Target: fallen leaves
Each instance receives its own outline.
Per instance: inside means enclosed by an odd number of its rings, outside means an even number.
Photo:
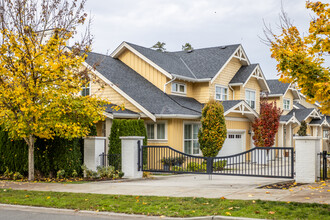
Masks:
[[[225,200],[226,199],[223,195],[220,199]]]
[[[266,194],[270,194],[270,192],[268,191],[266,191]]]
[[[229,212],[224,213],[228,216],[231,216],[231,213]]]
[[[29,198],[29,195],[25,195],[26,198]]]
[[[272,215],[276,213],[277,212],[271,211],[269,211],[268,214],[272,214]]]

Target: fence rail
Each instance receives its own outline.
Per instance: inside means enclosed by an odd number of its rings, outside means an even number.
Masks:
[[[324,151],[318,154],[320,158],[320,179],[323,180],[327,180],[329,177],[328,172],[330,171],[329,166],[328,160],[330,160],[330,153],[326,152],[328,151]]]
[[[226,175],[249,176],[262,177],[293,178],[294,170],[294,152],[293,148],[271,147],[263,148],[257,147],[241,153],[229,156],[215,157],[205,157],[186,154],[176,150],[168,146],[142,146],[139,155],[139,163],[141,166],[143,171],[155,172],[178,173],[188,173],[205,174]]]

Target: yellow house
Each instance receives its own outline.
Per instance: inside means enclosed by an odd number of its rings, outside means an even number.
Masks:
[[[307,135],[313,136],[317,136],[322,137],[321,150],[323,149],[326,150],[326,141],[329,131],[330,117],[322,116],[317,110],[319,106],[318,103],[311,104],[306,101],[306,97],[297,90],[294,85],[287,83],[281,83],[279,80],[276,79],[272,80],[267,80],[267,82],[271,92],[268,95],[268,101],[274,102],[275,100],[277,106],[283,110],[282,115],[280,119],[280,125],[279,130],[277,134],[276,141],[276,146],[283,147],[289,147],[294,146],[293,136],[296,135],[300,127],[300,123],[304,120],[307,124]]]
[[[200,125],[201,112],[203,105],[211,99],[215,99],[223,103],[228,135],[223,147],[218,155],[229,155],[247,150],[252,147],[251,124],[260,111],[260,92],[271,92],[259,64],[251,64],[241,44],[199,49],[190,51],[168,52],[161,52],[129,43],[124,42],[109,56],[90,52],[84,65],[90,69],[93,80],[85,89],[89,95],[101,96],[109,99],[113,105],[125,105],[125,111],[114,111],[109,107],[105,113],[108,119],[97,124],[98,136],[109,136],[113,118],[140,118],[145,120],[149,145],[166,145],[189,154],[197,155],[201,154],[197,136]]]

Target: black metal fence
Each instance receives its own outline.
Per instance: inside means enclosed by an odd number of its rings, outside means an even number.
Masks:
[[[182,173],[210,174],[225,175],[253,176],[260,177],[294,178],[294,152],[293,148],[279,147],[271,147],[263,148],[257,147],[241,153],[233,155],[220,157],[205,157],[186,154],[167,146],[141,146],[139,152],[139,170],[151,172]]]
[[[320,157],[320,179],[323,180],[327,180],[329,178],[330,168],[329,169],[330,163],[328,163],[328,160],[330,160],[330,153],[326,152],[328,151],[324,151],[318,154]]]
[[[121,172],[121,154],[107,154],[103,153],[99,155],[99,163],[98,165],[103,167],[104,166],[108,165],[110,166],[114,166],[116,170],[120,170]]]

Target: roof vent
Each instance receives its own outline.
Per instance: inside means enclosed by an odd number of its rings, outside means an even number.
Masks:
[[[190,53],[194,51],[195,50],[191,49],[193,50],[188,50],[185,52]]]
[[[226,46],[221,46],[220,49],[226,49],[228,47]]]

